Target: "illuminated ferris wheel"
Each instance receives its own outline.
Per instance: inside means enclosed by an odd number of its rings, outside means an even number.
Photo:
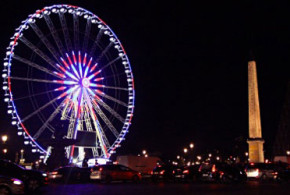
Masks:
[[[5,94],[4,101],[8,103],[8,112],[12,117],[12,125],[16,125],[18,129],[18,135],[24,136],[24,145],[32,144],[32,152],[38,152],[43,155],[49,155],[51,147],[44,141],[54,136],[57,132],[61,132],[69,139],[77,139],[77,144],[66,148],[67,156],[70,160],[74,158],[82,159],[88,153],[95,158],[109,158],[125,137],[132,119],[134,106],[134,85],[133,76],[127,55],[120,41],[107,24],[94,14],[82,8],[70,5],[54,5],[37,11],[24,20],[11,38],[11,42],[7,50],[2,76],[4,80],[3,87]]]

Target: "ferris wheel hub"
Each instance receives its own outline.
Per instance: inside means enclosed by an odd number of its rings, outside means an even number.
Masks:
[[[82,86],[86,88],[88,88],[90,85],[90,80],[87,78],[83,78],[82,81]]]

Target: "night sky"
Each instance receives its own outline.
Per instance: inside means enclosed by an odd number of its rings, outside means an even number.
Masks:
[[[183,147],[194,141],[197,153],[217,149],[224,153],[231,154],[236,138],[241,137],[245,140],[248,135],[247,61],[254,56],[257,62],[262,129],[262,133],[265,140],[266,157],[271,155],[273,145],[286,92],[287,82],[289,78],[290,50],[290,3],[275,1],[275,4],[259,3],[227,4],[206,2],[201,3],[178,0],[166,1],[110,1],[106,0],[100,1],[91,0],[73,1],[35,1],[29,5],[28,1],[1,1],[0,12],[1,16],[0,21],[1,29],[0,54],[4,58],[6,49],[15,30],[28,15],[46,6],[59,2],[72,4],[85,8],[99,16],[111,27],[123,44],[130,60],[135,80],[136,92],[135,110],[132,124],[121,149],[117,149],[117,154],[136,154],[145,148],[151,153],[159,153],[167,157],[172,157],[180,153]],[[6,105],[2,100],[0,104],[0,129],[12,136],[8,142],[13,142],[14,148],[22,147],[23,138],[16,136],[16,128],[12,126],[10,118],[7,114]]]

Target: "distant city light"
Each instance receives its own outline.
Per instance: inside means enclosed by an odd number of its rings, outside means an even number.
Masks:
[[[245,152],[245,156],[248,156],[249,155],[248,152]]]
[[[185,152],[183,153],[185,153],[189,152],[188,151],[187,147],[186,149],[185,147],[183,151]]]
[[[7,149],[3,149],[3,153],[5,154],[9,151]]]
[[[180,156],[178,154],[177,159],[180,159]]]
[[[287,150],[286,153],[288,155],[290,155],[290,150]]]
[[[146,159],[148,156],[148,154],[145,154]]]
[[[142,153],[144,155],[148,152],[145,150],[143,150]]]
[[[220,159],[219,155],[218,157],[217,155],[216,160],[218,160],[219,162]]]
[[[197,159],[200,160],[202,159],[201,156],[197,156]]]
[[[212,154],[210,153],[207,155],[210,157],[212,157]]]

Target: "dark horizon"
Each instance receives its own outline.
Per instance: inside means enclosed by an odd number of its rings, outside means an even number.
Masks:
[[[232,154],[236,138],[246,140],[248,136],[248,108],[247,61],[254,58],[257,63],[259,95],[263,138],[265,139],[264,149],[266,158],[271,157],[275,138],[286,96],[287,84],[289,80],[290,48],[290,4],[286,2],[276,2],[275,4],[259,3],[230,4],[224,5],[220,3],[210,4],[195,3],[191,6],[183,1],[163,2],[148,1],[144,2],[126,1],[118,2],[108,1],[96,2],[88,1],[61,1],[65,3],[74,4],[89,10],[104,20],[116,34],[124,46],[132,66],[135,81],[136,91],[135,111],[131,127],[121,148],[117,150],[117,154],[138,154],[145,148],[149,153],[160,153],[165,157],[173,157],[182,153],[182,149],[191,142],[195,143],[196,153],[207,152],[217,149],[222,153]],[[3,1],[1,8],[1,39],[0,50],[4,59],[6,49],[15,30],[27,16],[37,10],[57,2],[43,1],[30,4],[26,2]],[[10,137],[7,143],[16,143],[13,148],[22,148],[23,138],[16,135],[17,129],[11,125],[11,118],[7,113],[6,105],[2,100],[0,104],[1,108],[1,118],[0,123],[1,133],[6,132]],[[245,142],[242,147],[248,147]]]

